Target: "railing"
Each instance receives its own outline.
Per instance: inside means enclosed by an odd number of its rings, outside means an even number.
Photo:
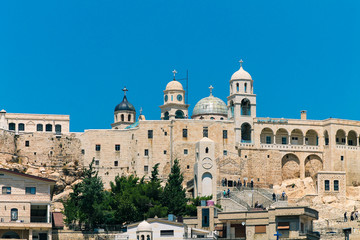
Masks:
[[[269,144],[261,143],[260,146],[263,149],[281,149],[298,150],[315,151],[319,151],[319,146],[309,145],[304,145],[280,144]]]
[[[10,216],[0,216],[0,226],[2,222],[3,223],[41,223],[51,223],[51,217],[43,216],[19,216],[15,219]]]

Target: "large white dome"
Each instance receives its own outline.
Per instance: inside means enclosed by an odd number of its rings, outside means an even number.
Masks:
[[[218,115],[227,116],[227,106],[224,101],[218,98],[211,95],[208,97],[206,97],[200,100],[195,106],[193,110],[192,117],[195,117],[201,115]]]
[[[150,224],[146,221],[145,220],[143,221],[138,225],[137,230],[138,232],[147,231],[145,232],[149,231],[152,231],[152,227],[151,224]]]

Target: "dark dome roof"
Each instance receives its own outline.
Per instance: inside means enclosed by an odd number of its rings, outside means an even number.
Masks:
[[[118,104],[115,108],[114,112],[119,111],[124,111],[122,110],[131,111],[137,112],[136,111],[134,107],[131,103],[129,103],[125,95],[121,103]]]

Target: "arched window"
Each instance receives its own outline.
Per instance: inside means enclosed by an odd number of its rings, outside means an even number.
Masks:
[[[16,232],[10,231],[5,233],[0,237],[3,239],[20,239],[20,237]]]
[[[251,142],[251,127],[249,123],[243,123],[241,126],[241,141],[244,142]]]
[[[351,130],[350,132],[349,130],[348,137],[348,145],[351,146],[356,146],[357,144],[357,135],[355,131]]]
[[[205,149],[205,153],[209,153],[209,148],[207,146]]]
[[[141,240],[145,240],[144,237],[144,235],[141,235]]]
[[[18,220],[18,209],[14,208],[12,208],[11,211],[11,221],[15,221]]]
[[[251,115],[251,110],[250,101],[247,99],[243,99],[241,102],[241,115],[243,115],[247,116]]]
[[[18,130],[21,131],[25,131],[25,125],[23,123],[19,123],[21,124],[18,124]]]
[[[10,123],[9,126],[9,130],[15,131],[15,123]]]
[[[56,125],[55,126],[55,132],[57,133],[61,133],[62,129],[61,130],[61,126],[62,125],[58,124]]]
[[[129,123],[131,120],[131,115],[129,113],[128,118]]]
[[[336,144],[341,145],[345,145],[346,143],[345,131],[340,129],[336,132]]]
[[[239,83],[236,83],[236,87],[238,93],[239,91]]]
[[[147,235],[147,240],[150,240],[150,235]]]
[[[231,116],[233,119],[234,115],[234,104],[232,100],[230,103],[230,106]]]
[[[179,110],[178,109],[175,113],[175,118],[178,119],[183,119],[184,118],[184,114],[183,111]]]
[[[52,125],[50,124],[46,124],[46,132],[52,132]]]
[[[244,91],[246,94],[247,90],[247,83],[244,83]]]
[[[325,145],[329,145],[329,136],[327,130],[325,130],[324,135],[324,137]]]
[[[164,114],[164,118],[162,119],[166,120],[169,120],[169,112],[165,112]]]
[[[43,129],[43,124],[37,124],[37,131],[41,131],[42,133]]]
[[[124,114],[121,114],[121,120],[123,123],[124,119]]]
[[[211,120],[215,120],[215,118],[213,117],[210,118]]]

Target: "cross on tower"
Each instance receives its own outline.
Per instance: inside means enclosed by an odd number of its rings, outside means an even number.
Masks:
[[[243,60],[242,59],[238,62],[240,62],[240,67],[242,67]]]
[[[177,71],[175,69],[171,72],[174,74],[174,79],[175,81],[175,76],[177,73]]]
[[[140,115],[142,115],[142,112],[143,110],[141,106],[140,111]]]
[[[210,90],[210,96],[212,96],[212,92],[213,88],[211,84],[209,88]]]
[[[129,90],[125,87],[121,90],[124,92],[124,96],[126,96],[126,92]]]

